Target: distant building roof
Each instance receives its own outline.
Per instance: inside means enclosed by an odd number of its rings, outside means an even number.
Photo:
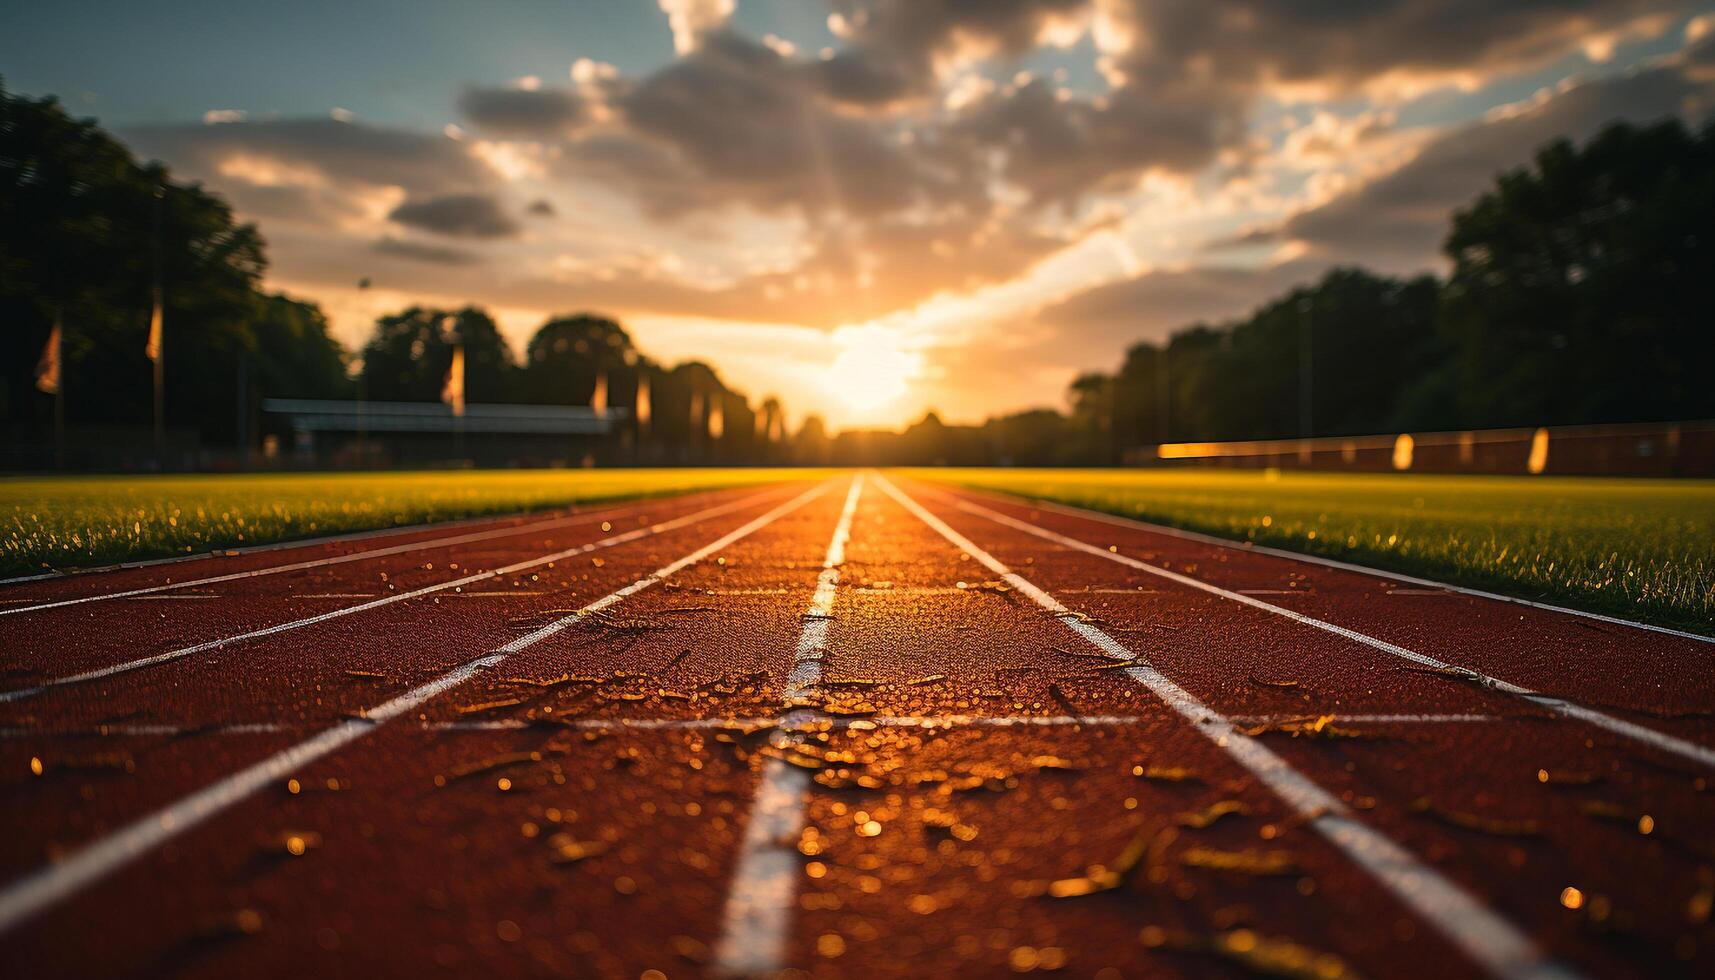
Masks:
[[[454,415],[450,406],[437,402],[392,402],[304,399],[263,399],[262,411],[288,417],[293,430],[308,432],[398,432],[575,434],[604,435],[629,413],[623,409],[610,409],[599,413],[588,406],[469,404],[462,418]]]

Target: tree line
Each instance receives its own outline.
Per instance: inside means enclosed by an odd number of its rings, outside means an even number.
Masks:
[[[708,444],[711,425],[720,429],[721,458],[815,463],[1096,464],[1116,462],[1125,449],[1159,443],[1715,417],[1715,123],[1612,124],[1582,146],[1556,140],[1453,214],[1444,244],[1450,275],[1398,278],[1342,267],[1230,321],[1193,324],[1129,348],[1115,371],[1082,374],[1069,386],[1067,412],[1041,408],[990,419],[979,426],[946,425],[933,413],[901,432],[829,432],[814,415],[788,436],[779,401],[751,402],[700,361],[668,367],[642,354],[618,322],[588,314],[552,318],[535,333],[519,360],[484,310],[416,307],[379,319],[357,362],[332,338],[318,306],[264,290],[265,244],[254,226],[237,222],[226,202],[195,184],[176,183],[159,163],[142,164],[93,122],[71,118],[55,100],[15,96],[0,86],[0,385],[0,425],[12,443],[41,440],[52,424],[53,401],[36,386],[36,362],[55,323],[63,325],[62,386],[67,421],[90,431],[135,429],[151,415],[152,381],[144,347],[156,280],[164,282],[165,404],[169,425],[219,447],[256,439],[255,410],[263,396],[429,401],[439,398],[455,344],[463,347],[468,401],[587,405],[601,377],[608,405],[629,409],[648,387],[651,437],[666,445]]]
[[[153,370],[144,349],[158,281],[163,284],[165,416],[174,433],[192,432],[202,445],[225,447],[260,438],[258,410],[263,397],[432,401],[440,398],[456,345],[464,349],[464,389],[469,402],[589,405],[600,377],[609,407],[631,409],[647,389],[650,438],[665,445],[718,445],[717,458],[770,458],[764,447],[784,437],[784,409],[771,397],[754,406],[706,364],[694,361],[667,367],[640,352],[619,323],[590,313],[550,318],[531,338],[519,362],[491,317],[480,308],[442,309],[416,307],[378,319],[372,336],[355,360],[331,335],[318,305],[264,290],[265,244],[254,225],[237,223],[227,203],[195,184],[176,182],[162,165],[141,163],[93,122],[71,118],[53,98],[29,99],[0,89],[0,323],[0,427],[14,445],[50,437],[55,399],[39,389],[40,359],[56,324],[61,328],[59,380],[66,422],[86,432],[117,434],[146,426],[152,414]]]

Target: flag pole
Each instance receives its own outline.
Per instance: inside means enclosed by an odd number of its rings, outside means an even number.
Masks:
[[[162,215],[164,188],[156,184],[152,223],[152,304],[149,351],[152,361],[153,383],[153,417],[156,464],[158,469],[165,469],[164,390],[164,359],[162,293]]]
[[[54,329],[54,350],[53,355],[57,373],[55,380],[54,403],[55,452],[56,469],[63,471],[66,467],[65,411],[64,400],[63,320],[63,316],[57,312]]]

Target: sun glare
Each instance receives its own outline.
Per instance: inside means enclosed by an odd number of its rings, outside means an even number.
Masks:
[[[909,381],[918,374],[921,358],[918,354],[900,349],[895,336],[878,328],[871,327],[840,331],[834,338],[844,348],[828,369],[828,389],[853,410],[868,413],[897,399],[907,391]]]

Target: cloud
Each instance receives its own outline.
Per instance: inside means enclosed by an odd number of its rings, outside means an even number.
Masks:
[[[131,127],[120,133],[138,154],[170,161],[176,169],[205,177],[221,172],[221,163],[237,158],[264,161],[333,183],[357,183],[369,186],[400,186],[413,193],[438,193],[454,187],[480,186],[492,181],[492,172],[469,154],[464,144],[441,135],[325,118],[230,122],[214,125],[176,125]]]
[[[552,136],[569,136],[592,121],[595,112],[588,97],[572,89],[551,89],[467,87],[460,96],[459,107],[464,116],[483,132],[500,137],[536,139]]]
[[[1073,358],[1072,363],[1092,363],[1088,356],[1099,353],[1098,362],[1110,360],[1120,349],[1142,340],[1158,341],[1180,328],[1196,322],[1213,322],[1236,317],[1297,284],[1311,280],[1323,270],[1320,265],[1301,261],[1268,267],[1208,266],[1156,271],[1087,290],[1038,311],[1032,319],[1050,328],[1057,347]]]
[[[1578,48],[1596,33],[1660,32],[1683,4],[1674,0],[1589,0],[1573,4],[1544,0],[1401,0],[1360,4],[1237,3],[1220,0],[1002,0],[979,4],[948,0],[881,0],[872,4],[845,3],[836,23],[849,45],[816,70],[830,96],[859,104],[884,104],[937,92],[945,68],[976,57],[1016,58],[1080,23],[1090,23],[1111,91],[1077,97],[1039,79],[993,91],[948,122],[951,132],[1001,156],[1001,174],[1039,201],[1062,203],[1157,170],[1187,174],[1226,153],[1245,152],[1249,113],[1259,98],[1289,87],[1326,96],[1358,94],[1367,88],[1417,89],[1452,82],[1474,85],[1496,73],[1539,65]]]
[[[1388,271],[1405,272],[1433,269],[1440,264],[1439,248],[1448,231],[1451,213],[1489,187],[1497,174],[1526,164],[1542,144],[1561,138],[1584,140],[1615,119],[1646,121],[1677,115],[1696,123],[1715,110],[1715,77],[1698,64],[1710,59],[1715,43],[1690,50],[1674,62],[1616,77],[1583,82],[1477,122],[1457,126],[1427,143],[1411,161],[1325,203],[1237,239],[1235,243],[1302,242],[1310,255],[1331,262],[1359,262]]]
[[[871,121],[844,116],[819,101],[794,61],[765,45],[725,31],[706,36],[695,51],[638,82],[613,105],[634,138],[653,140],[666,149],[698,184],[700,207],[716,208],[741,203],[764,211],[791,207],[806,213],[840,212],[859,216],[897,211],[930,197],[963,197],[951,175],[936,173],[926,153],[905,148]]]
[[[519,231],[519,225],[503,211],[494,198],[480,194],[450,194],[417,201],[408,201],[393,209],[388,216],[391,221],[452,237],[483,238],[511,237]]]
[[[676,52],[682,56],[695,49],[705,34],[725,24],[735,10],[735,0],[659,0],[662,11],[667,14]]]
[[[1032,357],[1049,357],[1055,363],[1111,363],[1121,350],[1138,340],[1159,340],[1190,323],[1238,317],[1291,287],[1312,281],[1335,265],[1356,264],[1398,275],[1437,270],[1442,264],[1439,252],[1453,213],[1492,185],[1496,175],[1527,163],[1541,145],[1557,138],[1586,139],[1612,120],[1648,121],[1672,115],[1698,121],[1715,111],[1715,38],[1664,63],[1618,76],[1588,81],[1452,128],[1425,142],[1420,152],[1398,168],[1278,223],[1220,240],[1202,254],[1205,261],[1233,246],[1300,243],[1293,261],[1258,267],[1210,264],[1148,273],[1085,290],[1035,312],[1022,326],[1046,337]],[[1354,126],[1368,129],[1373,123],[1359,120]]]
[[[444,246],[399,239],[391,236],[385,236],[374,244],[374,251],[380,254],[403,258],[418,262],[447,266],[471,265],[479,262],[480,258],[474,254],[464,250]]]
[[[837,2],[833,24],[849,45],[811,70],[832,98],[854,105],[875,106],[936,94],[940,66],[990,56],[1016,60],[1041,44],[1049,30],[1086,19],[1093,5],[1087,0],[990,0],[978,4],[962,0],[884,0],[871,4]]]

